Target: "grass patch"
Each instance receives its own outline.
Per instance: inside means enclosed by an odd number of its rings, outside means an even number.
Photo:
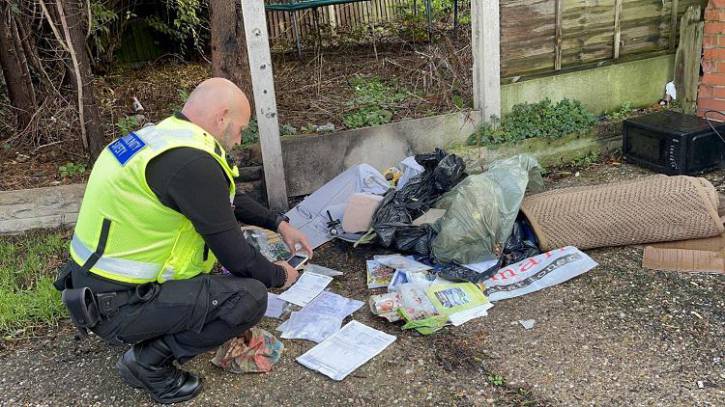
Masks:
[[[66,317],[66,311],[60,300],[60,294],[52,285],[58,268],[67,258],[68,237],[65,231],[33,232],[19,236],[0,237],[0,334],[4,337],[17,335],[39,325],[54,324],[60,319]]]

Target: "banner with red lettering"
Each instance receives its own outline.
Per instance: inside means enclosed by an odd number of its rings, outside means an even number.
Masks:
[[[501,269],[484,283],[486,287],[485,294],[491,302],[512,298],[530,293],[562,283],[590,270],[599,264],[575,247],[568,246],[563,248],[553,250],[524,260]]]

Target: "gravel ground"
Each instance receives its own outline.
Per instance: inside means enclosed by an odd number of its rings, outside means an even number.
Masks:
[[[642,248],[627,247],[589,251],[600,266],[574,280],[530,295],[497,303],[487,317],[425,337],[400,330],[398,326],[373,318],[366,306],[353,315],[357,320],[398,337],[393,345],[342,382],[335,382],[296,363],[294,358],[313,346],[310,342],[285,340],[286,349],[282,360],[269,375],[236,375],[224,373],[209,362],[211,355],[200,355],[185,367],[203,375],[206,390],[187,405],[503,405],[710,406],[725,405],[725,276],[651,271],[640,268]],[[77,342],[68,323],[42,337],[12,345],[0,352],[0,405],[153,405],[148,396],[123,384],[114,372],[114,363],[124,349],[109,347],[95,338]],[[368,249],[355,250],[333,243],[322,247],[315,261],[346,272],[332,283],[333,292],[365,301],[370,292],[365,288],[364,261],[375,253]],[[551,187],[608,182],[646,174],[633,166],[597,166],[582,170],[579,177],[569,176],[552,182]],[[517,323],[521,319],[536,319],[536,325],[529,331]],[[721,171],[707,176],[719,186],[725,174]],[[261,325],[271,331],[278,323],[265,319]],[[503,382],[492,383],[495,375],[503,377]]]

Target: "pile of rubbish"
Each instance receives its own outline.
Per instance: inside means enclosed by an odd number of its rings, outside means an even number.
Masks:
[[[719,196],[711,184],[702,178],[657,176],[615,184],[561,189],[542,193],[541,167],[532,156],[520,155],[493,162],[484,173],[468,175],[462,158],[439,149],[432,153],[409,157],[383,174],[367,164],[354,166],[334,178],[287,213],[290,223],[307,234],[314,248],[336,238],[355,245],[376,245],[384,252],[367,261],[368,306],[373,315],[428,336],[448,325],[456,326],[486,315],[497,301],[514,298],[565,282],[598,266],[581,248],[587,248],[696,239],[655,245],[645,248],[645,266],[661,269],[683,268],[696,263],[698,270],[725,272],[725,262],[719,254],[725,249],[725,235],[720,213]],[[325,289],[341,272],[310,263],[296,283],[281,295],[269,294],[268,317],[285,321],[277,328],[283,339],[305,339],[319,344],[296,360],[306,366],[339,381],[391,344],[396,338],[353,320],[343,326],[343,322],[365,304],[359,300],[346,298]],[[289,254],[281,241],[259,229],[247,229],[244,236],[271,260],[285,259]],[[522,319],[521,325],[531,330],[536,321]]]

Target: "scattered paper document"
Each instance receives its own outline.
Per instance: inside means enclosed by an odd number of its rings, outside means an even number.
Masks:
[[[278,295],[272,293],[268,293],[267,308],[265,312],[265,317],[274,318],[280,318],[284,311],[287,305],[286,301],[279,299]]]
[[[350,299],[329,291],[324,291],[311,301],[303,308],[301,312],[307,312],[321,314],[333,315],[341,319],[343,319],[349,315],[350,315],[362,307],[364,303],[361,301]]]
[[[531,320],[519,320],[518,322],[527,330],[528,330],[532,329],[535,325],[536,321],[533,319],[529,319]]]
[[[338,331],[342,323],[342,319],[334,315],[311,312],[292,312],[289,319],[279,328],[283,328],[281,337],[285,339],[302,339],[320,343]]]
[[[497,265],[498,261],[496,258],[491,260],[487,260],[477,263],[468,264],[462,265],[467,268],[475,271],[478,273],[483,273],[487,271],[491,268]]]
[[[347,324],[340,330],[296,359],[301,364],[306,367],[319,372],[337,381],[341,380],[385,349],[395,341],[396,337],[377,330],[353,320]]]
[[[311,272],[316,274],[334,277],[338,276],[343,275],[343,272],[315,264],[308,264],[305,268],[305,272]]]
[[[428,266],[413,259],[412,256],[403,256],[399,254],[393,254],[391,255],[376,255],[373,259],[380,263],[396,270],[404,270],[410,272],[418,272],[430,270],[433,267]]]
[[[299,278],[295,284],[283,293],[279,295],[279,298],[290,303],[303,307],[320,294],[334,278],[309,272],[304,272]]]
[[[490,303],[486,303],[470,309],[454,313],[448,316],[450,323],[455,326],[459,326],[466,322],[476,318],[487,316],[487,311],[494,306]]]

